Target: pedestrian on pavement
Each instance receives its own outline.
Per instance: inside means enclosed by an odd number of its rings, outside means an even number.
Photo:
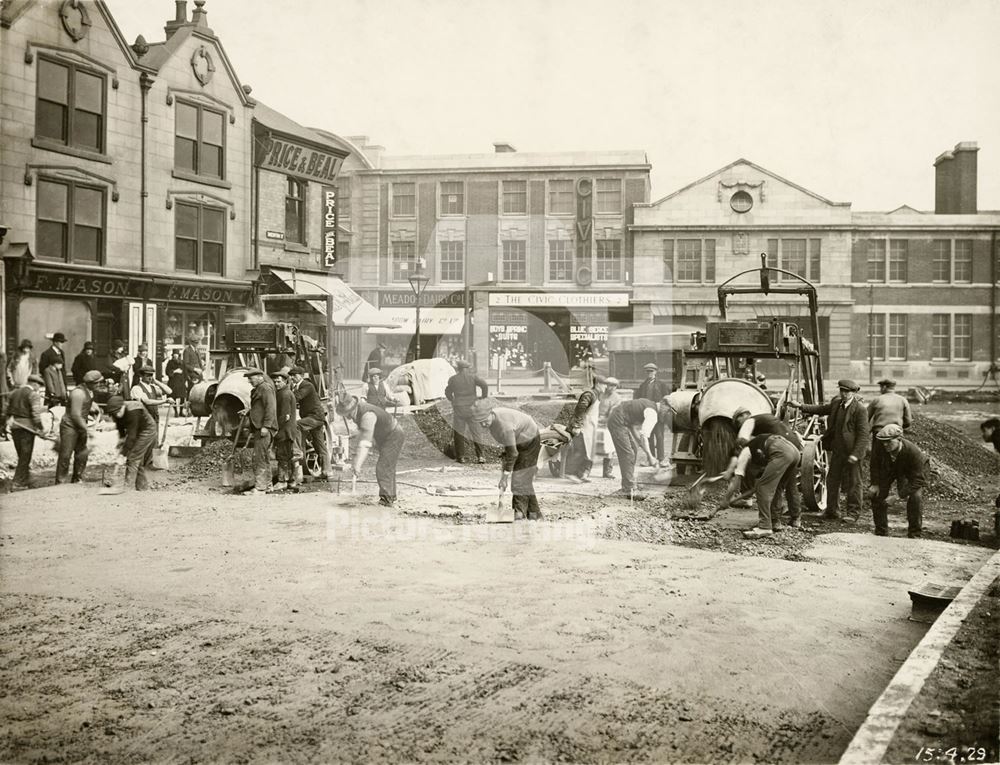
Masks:
[[[149,488],[146,471],[152,460],[153,451],[157,441],[158,429],[155,421],[144,404],[138,401],[126,400],[118,395],[114,395],[108,401],[106,409],[115,419],[120,438],[119,450],[126,460],[124,484],[125,490],[145,491]]]
[[[84,374],[82,382],[69,392],[69,402],[60,424],[59,439],[59,452],[55,480],[56,484],[64,483],[68,480],[75,483],[83,480],[89,454],[87,420],[92,411],[99,412],[94,403],[94,390],[105,379],[99,370],[92,370]],[[70,460],[72,456],[72,472],[70,475]]]
[[[330,456],[327,439],[327,410],[312,382],[306,379],[304,367],[296,366],[289,371],[290,382],[298,407],[297,428],[299,432],[299,444],[304,454],[307,443],[311,444],[320,461],[321,471],[320,480],[328,480],[330,471]]]
[[[608,388],[607,378],[599,374],[594,374],[593,387],[580,394],[569,423],[566,428],[572,442],[565,447],[567,466],[566,475],[571,481],[578,482],[589,480],[589,474],[592,468],[596,450],[600,403]]]
[[[190,392],[192,387],[203,380],[204,376],[204,369],[202,356],[200,352],[200,343],[198,335],[191,331],[188,336],[186,345],[183,350],[182,360],[185,377],[187,398],[190,399]]]
[[[454,457],[457,462],[464,463],[467,437],[471,437],[477,464],[486,463],[481,442],[476,431],[475,422],[472,418],[472,408],[477,400],[486,398],[488,394],[488,384],[473,371],[470,363],[462,358],[455,362],[456,374],[450,377],[446,385],[445,396],[451,403],[453,408],[452,425],[454,436]]]
[[[302,483],[302,471],[301,467],[302,451],[300,447],[295,395],[289,385],[289,372],[282,369],[272,375],[276,393],[276,414],[278,427],[274,440],[275,455],[278,468],[277,483],[273,490],[281,490],[289,487],[296,488]]]
[[[46,411],[40,392],[44,382],[39,375],[29,375],[27,383],[14,390],[10,396],[8,411],[9,419],[7,423],[18,460],[13,481],[14,488],[30,488],[30,468],[36,436],[46,437],[44,424],[40,416]]]
[[[275,389],[274,385],[259,368],[252,368],[244,373],[252,388],[250,406],[249,410],[243,410],[240,414],[248,414],[248,423],[254,435],[254,449],[252,463],[255,488],[246,494],[263,494],[271,491],[272,483],[270,460],[271,447],[278,428]]]
[[[145,367],[153,368],[153,363],[149,353],[148,345],[144,343],[139,345],[135,356],[132,361],[132,375],[129,387],[133,387],[138,384],[141,376],[141,370]]]
[[[516,520],[539,520],[542,516],[533,481],[537,471],[541,443],[538,425],[532,417],[521,411],[503,407],[493,407],[488,401],[481,399],[472,404],[471,417],[483,429],[488,429],[492,436],[504,449],[501,468],[502,472],[498,487],[502,493],[510,486],[512,493],[512,504]]]
[[[45,382],[45,405],[49,408],[66,405],[68,397],[65,374],[63,368],[63,363],[61,359],[51,360],[44,370],[42,376]]]
[[[643,367],[647,374],[647,378],[640,384],[635,396],[636,399],[645,399],[655,402],[659,402],[670,393],[670,384],[666,381],[658,378],[658,366],[651,362]],[[656,463],[665,466],[667,445],[661,428],[657,426],[649,436],[650,448],[656,456]]]
[[[95,355],[95,346],[93,342],[88,340],[84,343],[83,348],[79,354],[74,358],[71,369],[72,378],[75,385],[81,384],[84,376],[88,371],[100,369],[100,364]]]
[[[880,394],[868,404],[868,414],[872,437],[870,457],[870,474],[874,475],[878,469],[875,462],[886,459],[885,441],[877,439],[878,432],[884,427],[891,424],[901,427],[904,431],[910,428],[912,423],[912,417],[909,403],[905,397],[895,392],[896,382],[888,377],[879,381]]]
[[[387,383],[383,378],[384,373],[379,367],[372,367],[369,371],[365,399],[368,403],[383,409],[387,410],[397,405],[395,398],[390,391]]]
[[[375,347],[370,353],[364,367],[361,379],[362,382],[367,382],[371,368],[377,368],[382,369],[384,365],[384,352],[387,348],[385,341],[378,341]]]
[[[359,431],[359,440],[352,463],[352,476],[357,479],[373,445],[377,448],[379,454],[375,470],[376,478],[379,488],[379,504],[391,508],[396,500],[396,476],[397,462],[403,447],[405,434],[392,415],[380,408],[362,401],[353,396],[347,396],[338,403],[336,411],[354,422]]]
[[[598,447],[595,455],[602,459],[602,478],[613,478],[613,461],[616,455],[613,442],[607,427],[608,419],[611,411],[623,401],[618,391],[621,382],[615,377],[607,377],[606,382],[606,390],[599,400],[598,421]]]
[[[843,483],[847,494],[847,514],[855,521],[859,519],[862,505],[862,493],[860,463],[869,447],[870,439],[870,427],[867,410],[861,397],[857,395],[860,388],[853,380],[843,379],[838,382],[839,393],[826,404],[807,405],[794,401],[787,402],[790,407],[801,407],[802,413],[828,416],[826,430],[821,440],[829,456],[829,468],[827,480],[827,506],[825,514],[826,519],[839,519],[839,494]]]
[[[62,383],[61,388],[65,396],[66,384],[66,369],[67,365],[63,348],[66,342],[66,336],[61,332],[56,332],[52,335],[50,347],[41,354],[38,364],[38,372],[45,378],[45,372],[49,366],[57,363],[60,364],[60,377],[62,377]],[[48,391],[48,381],[46,386]]]
[[[174,401],[175,415],[179,417],[183,412],[183,405],[186,400],[187,388],[184,372],[184,368],[180,350],[175,349],[171,353],[171,357],[166,363],[164,371],[170,390],[170,396]]]
[[[131,399],[138,401],[145,406],[154,420],[158,425],[159,419],[159,409],[161,405],[174,403],[170,397],[170,390],[166,385],[155,379],[155,369],[148,363],[137,371],[138,379],[131,389],[130,394]]]
[[[18,347],[17,353],[11,357],[6,366],[6,373],[8,385],[11,390],[27,384],[28,378],[31,374],[40,375],[38,363],[33,354],[33,343],[27,339],[23,339]]]
[[[730,502],[741,490],[741,483],[753,463],[759,471],[759,477],[756,483],[756,496],[758,511],[758,522],[756,526],[742,533],[745,538],[753,539],[771,536],[783,527],[781,516],[782,507],[781,496],[787,503],[792,528],[800,528],[801,507],[795,483],[801,453],[796,445],[786,437],[776,434],[763,433],[753,437],[740,451],[735,469],[719,509],[729,506]]]
[[[896,482],[899,498],[907,500],[908,538],[919,538],[922,533],[922,491],[928,480],[930,469],[928,456],[913,443],[903,438],[903,429],[900,425],[890,424],[883,427],[875,437],[885,449],[886,459],[873,464],[877,471],[872,473],[868,494],[871,499],[875,534],[881,536],[889,536],[887,500],[892,484]]]
[[[105,379],[114,384],[119,391],[127,390],[122,361],[127,355],[124,342],[119,339],[115,339],[112,344],[102,372]]]
[[[670,417],[670,408],[664,403],[655,403],[648,399],[639,398],[623,402],[613,409],[608,418],[608,427],[619,462],[621,473],[621,488],[616,494],[636,500],[645,500],[645,495],[637,491],[636,477],[637,457],[637,445],[650,465],[659,464],[652,453],[649,441],[650,435]]]

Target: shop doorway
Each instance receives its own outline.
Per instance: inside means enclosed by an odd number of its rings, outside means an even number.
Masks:
[[[162,360],[157,353],[157,305],[131,301],[128,305],[128,332],[127,347],[129,355],[133,356],[137,353],[139,346],[144,344],[148,347],[150,359],[155,369],[159,369],[158,365]]]

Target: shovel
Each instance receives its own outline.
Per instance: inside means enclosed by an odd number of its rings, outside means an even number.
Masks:
[[[235,453],[238,447],[240,436],[247,417],[243,415],[238,426],[233,443],[233,447],[227,460],[224,462],[222,470],[222,487],[229,488],[234,486],[234,471]]]
[[[163,433],[156,447],[154,448],[152,456],[152,468],[158,470],[169,470],[169,463],[168,450],[163,448],[165,443],[170,417],[170,411],[172,407],[168,406],[164,422]]]
[[[498,497],[498,501],[496,507],[489,507],[486,516],[486,523],[513,523],[515,519],[515,513],[512,505],[504,500],[504,491],[501,491]]]

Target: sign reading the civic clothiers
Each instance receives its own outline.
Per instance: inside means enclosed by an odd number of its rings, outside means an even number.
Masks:
[[[490,292],[488,300],[489,305],[495,307],[562,307],[585,306],[597,308],[616,307],[627,307],[629,303],[629,293],[535,293],[529,292],[507,293]]]
[[[321,195],[322,205],[322,220],[323,266],[327,268],[332,268],[336,265],[337,257],[337,225],[338,219],[337,188],[333,186],[323,186]]]

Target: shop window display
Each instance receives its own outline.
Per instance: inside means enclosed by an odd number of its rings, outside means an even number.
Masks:
[[[168,309],[163,327],[164,358],[169,358],[173,350],[183,350],[190,336],[197,339],[197,347],[202,358],[206,379],[214,379],[214,369],[210,362],[209,351],[211,347],[219,347],[217,335],[218,327],[217,316],[212,312],[172,309]]]

